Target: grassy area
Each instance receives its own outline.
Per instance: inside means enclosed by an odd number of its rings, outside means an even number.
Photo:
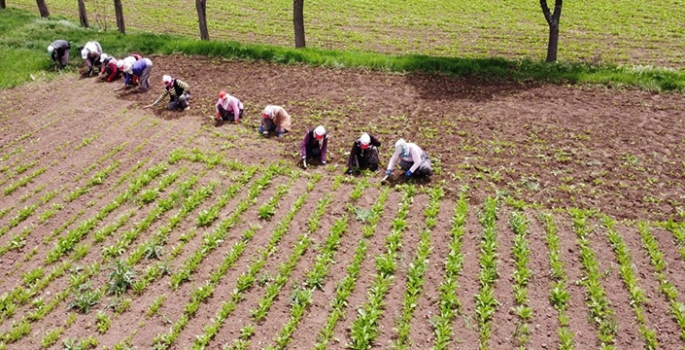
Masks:
[[[453,56],[474,58],[493,57],[540,60],[544,59],[548,32],[538,1],[490,0],[475,1],[393,0],[359,0],[345,1],[307,0],[304,8],[308,45],[312,47],[340,50],[369,51],[391,54],[420,54],[434,56]],[[629,63],[675,67],[681,67],[685,62],[682,47],[685,37],[682,20],[685,16],[685,0],[648,2],[636,0],[565,1],[561,21],[560,60],[618,64]],[[207,5],[209,30],[212,38],[258,44],[293,46],[292,0],[245,0],[240,2],[224,1],[209,1]],[[123,4],[128,28],[199,37],[194,1],[168,2],[169,6],[160,6],[158,2],[135,0]],[[96,14],[107,16],[110,28],[114,27],[112,1],[94,0],[87,3],[92,22]],[[77,18],[77,4],[73,0],[46,0],[52,13]],[[12,0],[10,5],[37,13],[36,3],[32,0]],[[108,7],[95,6],[106,3]]]
[[[56,74],[51,67],[51,62],[45,50],[52,41],[59,38],[69,40],[75,48],[89,40],[99,40],[106,52],[119,57],[134,50],[145,54],[165,54],[182,53],[192,55],[219,56],[229,58],[265,60],[288,64],[299,63],[337,67],[368,67],[373,69],[395,71],[417,71],[448,74],[483,79],[508,79],[522,81],[535,81],[580,84],[587,83],[617,86],[635,86],[652,91],[682,91],[685,87],[685,72],[666,68],[655,68],[639,66],[595,65],[580,63],[549,64],[528,59],[515,60],[502,58],[456,58],[420,55],[405,55],[395,56],[369,52],[327,50],[311,48],[300,50],[276,46],[217,41],[203,42],[185,37],[132,31],[125,36],[113,31],[100,31],[82,28],[69,20],[57,18],[43,19],[21,10],[7,9],[0,12],[0,58],[3,63],[0,67],[0,88],[12,87],[32,79],[38,79]],[[75,49],[71,53],[71,70],[82,63]]]

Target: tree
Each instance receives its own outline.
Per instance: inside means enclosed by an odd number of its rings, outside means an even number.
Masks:
[[[114,0],[115,11],[117,26],[119,31],[123,34],[125,34],[125,27],[123,10],[121,0]]]
[[[199,25],[201,40],[209,40],[209,36],[208,31],[206,19],[206,4],[207,0],[196,0],[196,8],[198,15]]]
[[[80,23],[80,24],[86,28],[90,27],[89,26],[85,4],[84,0],[78,0],[79,17]]]
[[[0,0],[0,9],[4,9],[6,8],[6,4],[5,0]]]
[[[554,12],[550,14],[550,10],[547,4],[547,0],[540,0],[540,4],[542,8],[543,13],[547,22],[549,26],[549,34],[548,47],[546,61],[549,62],[557,62],[557,57],[559,34],[559,25],[562,7],[563,0],[555,0]]]
[[[45,0],[36,0],[39,10],[41,17],[46,18],[50,16],[49,11],[45,2]]]
[[[293,20],[294,24],[295,44],[295,48],[305,48],[305,31],[304,27],[303,4],[304,0],[293,0]]]

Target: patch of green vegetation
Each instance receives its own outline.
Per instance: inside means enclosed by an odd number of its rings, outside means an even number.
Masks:
[[[580,62],[551,64],[530,59],[508,59],[483,55],[467,57],[440,57],[421,54],[411,54],[395,56],[368,52],[327,50],[314,48],[298,49],[266,45],[247,44],[219,41],[201,41],[184,37],[131,31],[126,36],[113,31],[100,31],[78,27],[75,23],[62,19],[42,19],[21,10],[7,9],[3,11],[3,23],[0,28],[0,61],[5,62],[0,69],[0,88],[12,87],[33,79],[49,78],[62,73],[53,71],[45,48],[56,38],[64,38],[77,46],[89,40],[98,40],[108,53],[118,57],[135,50],[144,54],[167,54],[180,53],[233,59],[262,60],[287,64],[305,63],[313,66],[344,67],[365,67],[377,70],[438,73],[493,80],[502,79],[521,81],[534,81],[581,84],[587,83],[617,86],[636,86],[651,91],[683,91],[685,87],[685,73],[677,70],[647,66],[598,65]],[[81,62],[75,49],[71,51],[72,61],[67,71],[73,71]],[[462,52],[450,52],[451,55],[462,55]],[[245,30],[249,32],[251,26],[247,25]]]

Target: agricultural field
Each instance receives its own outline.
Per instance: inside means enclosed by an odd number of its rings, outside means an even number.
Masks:
[[[419,54],[460,57],[501,57],[540,60],[545,59],[548,30],[538,1],[447,1],[361,0],[342,2],[307,0],[304,5],[307,46],[328,49],[368,51],[396,54]],[[649,2],[633,0],[608,1],[565,1],[562,12],[559,53],[559,60],[598,63],[625,63],[680,68],[685,64],[682,47],[685,37],[682,20],[685,16],[685,0]],[[249,0],[240,2],[222,1],[208,1],[207,12],[210,37],[247,43],[293,46],[292,1],[278,0],[263,1]],[[123,4],[127,28],[199,37],[194,1],[167,1],[163,6],[153,1],[134,1]],[[115,30],[113,2],[104,0],[87,0],[86,4],[92,25],[98,27],[95,17],[102,23],[98,28]],[[67,0],[46,0],[51,13],[74,18],[78,17],[76,2]],[[8,5],[37,13],[36,2],[29,0],[9,0]]]
[[[0,256],[0,348],[15,349],[377,349],[493,349],[529,348],[534,349],[673,349],[685,347],[685,229],[684,225],[683,95],[468,80],[417,74],[397,74],[179,56],[153,56],[152,92],[115,94],[112,90],[119,86],[72,74],[3,91],[0,100]],[[401,136],[424,147],[434,160],[436,175],[429,181],[404,181],[396,170],[389,185],[379,185],[379,175],[343,176],[348,145],[364,130],[381,138],[381,161],[387,161],[395,140]],[[161,75],[167,73],[189,82],[193,96],[191,110],[181,113],[140,109],[161,93]],[[299,142],[305,129],[323,123],[332,136],[327,167],[297,168]],[[268,103],[284,105],[294,116],[294,130],[282,139],[266,139],[255,133],[262,107]],[[246,101],[245,121],[238,125],[209,122],[218,90],[225,89]]]

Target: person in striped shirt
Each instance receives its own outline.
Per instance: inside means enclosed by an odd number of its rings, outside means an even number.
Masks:
[[[166,96],[170,96],[170,101],[167,106],[167,109],[172,110],[187,110],[189,107],[190,90],[188,84],[181,80],[173,78],[168,75],[163,75],[162,82],[165,86],[165,90],[152,104],[144,106],[144,109],[158,105]]]

